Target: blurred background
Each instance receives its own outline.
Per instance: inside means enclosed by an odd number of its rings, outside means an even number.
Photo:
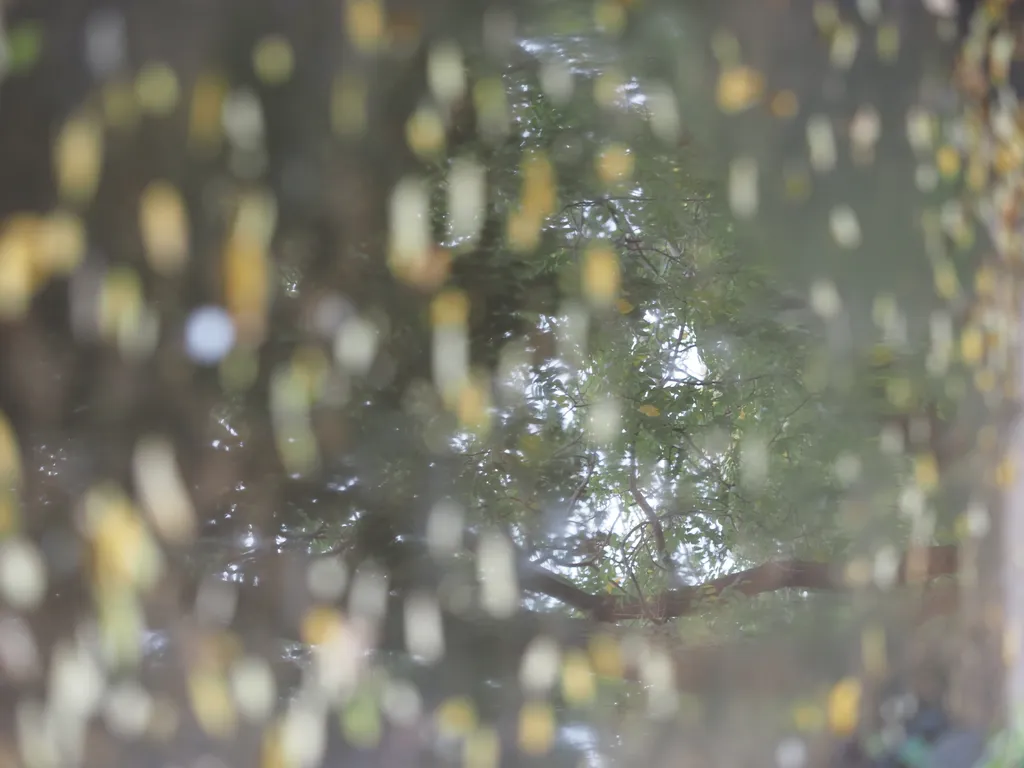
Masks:
[[[1013,0],[429,0],[6,0],[0,35],[0,764],[13,766],[661,766],[1018,766],[1024,754],[1014,725],[1021,689],[1020,495],[1015,472],[1022,139],[1017,101],[1019,16]]]

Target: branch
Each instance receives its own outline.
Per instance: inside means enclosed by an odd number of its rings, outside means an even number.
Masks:
[[[644,638],[646,646],[656,648],[669,655],[677,688],[688,691],[717,691],[725,679],[745,692],[762,691],[776,697],[783,688],[807,684],[813,685],[835,670],[822,669],[820,665],[829,663],[829,654],[820,654],[822,635],[786,631],[751,641],[743,640],[697,644],[668,642],[634,628],[610,626],[595,616],[588,618],[569,618],[561,615],[522,611],[511,619],[499,620],[481,614],[459,615],[443,610],[443,624],[447,656],[467,665],[462,674],[478,674],[475,664],[493,674],[503,663],[517,665],[529,645],[538,637],[549,637],[568,647],[586,647],[591,637]],[[249,633],[264,634],[271,626],[278,634],[298,638],[294,594],[281,601],[268,600],[267,589],[239,586],[235,625],[249,626]],[[404,623],[401,598],[391,598],[377,640],[378,648],[396,650],[405,648]],[[956,612],[956,590],[946,586],[925,591],[922,615],[910,624]],[[631,665],[623,670],[625,679],[637,679],[637,669]],[[944,548],[939,548],[936,565],[948,565]],[[442,664],[438,673],[452,676],[452,664]],[[549,573],[552,584],[559,580]]]
[[[730,591],[750,597],[787,588],[814,591],[846,591],[852,588],[835,564],[800,560],[787,560],[767,563],[697,585],[668,590],[656,595],[624,600],[620,596],[589,593],[545,569],[535,565],[528,566],[522,576],[523,590],[546,595],[589,614],[598,621],[611,622],[655,617],[664,621],[691,614],[708,601],[718,599]],[[958,565],[956,546],[934,546],[906,552],[901,560],[896,577],[896,585],[925,582],[938,576],[956,574]]]
[[[586,458],[587,468],[586,473],[574,491],[567,506],[566,514],[569,515],[574,511],[577,504],[589,485],[591,479],[593,475],[596,464],[595,460],[591,455]]]
[[[634,443],[632,455],[632,463],[630,479],[630,491],[635,501],[644,513],[651,527],[654,538],[659,559],[666,570],[674,570],[674,566],[666,544],[663,527],[659,518],[638,488],[637,483],[637,467],[635,447]]]
[[[485,668],[491,675],[503,665],[517,666],[526,648],[539,636],[547,636],[569,647],[585,647],[593,635],[642,638],[646,647],[658,647],[670,656],[678,688],[691,691],[715,691],[727,677],[746,691],[761,690],[776,695],[784,685],[818,682],[827,671],[817,668],[808,659],[828,660],[820,654],[808,653],[808,643],[820,649],[821,635],[784,632],[775,637],[746,641],[696,645],[667,642],[635,628],[611,625],[619,619],[644,618],[635,597],[620,601],[609,595],[591,595],[555,574],[528,563],[521,567],[521,586],[527,591],[544,594],[580,609],[589,616],[574,619],[557,612],[547,614],[523,610],[510,619],[499,620],[478,612],[456,614],[441,608],[447,658],[461,660],[455,665],[442,663],[437,670],[450,684],[453,676],[479,676]],[[260,586],[236,584],[232,628],[256,647],[281,637],[301,639],[303,619],[318,601],[310,594],[306,577],[310,558],[284,552],[274,577]],[[692,609],[705,596],[732,588],[749,595],[785,587],[842,589],[846,587],[825,564],[791,562],[769,564],[647,600],[650,611],[661,610],[663,618],[682,615],[687,606]],[[151,629],[187,630],[192,622],[182,620],[194,610],[196,585],[176,584],[168,579],[149,600]],[[392,595],[373,645],[381,650],[402,650],[405,646],[403,594],[407,585]],[[929,585],[924,594],[924,611],[913,623],[956,611],[956,586],[939,582]],[[957,571],[955,547],[931,547],[920,552],[926,567],[921,575],[928,578]],[[896,582],[914,582],[914,555],[905,558]],[[626,678],[635,679],[636,669],[624,669]]]
[[[692,613],[707,601],[716,599],[730,591],[747,596],[753,596],[786,588],[821,591],[847,591],[853,588],[836,564],[797,560],[771,562],[696,585],[668,590],[641,598],[589,593],[565,578],[521,556],[519,563],[520,585],[523,591],[547,596],[588,615],[589,621],[597,624],[642,619],[663,622]],[[275,557],[277,577],[261,588],[237,584],[238,600],[234,618],[236,627],[261,635],[271,632],[279,636],[296,637],[306,611],[315,602],[305,585],[310,556],[284,551]],[[936,546],[910,550],[901,558],[894,585],[927,584],[926,604],[934,604],[927,612],[946,613],[955,598],[955,591],[927,583],[938,576],[956,574],[959,567],[956,546]],[[429,568],[430,558],[422,547],[408,544],[401,546],[407,578],[419,581],[429,575],[421,569]],[[194,601],[195,587],[186,587],[183,594],[169,581],[157,590],[178,607],[170,612],[175,615]],[[467,531],[466,542],[472,549],[476,542],[476,535]],[[164,601],[164,617],[170,605]]]

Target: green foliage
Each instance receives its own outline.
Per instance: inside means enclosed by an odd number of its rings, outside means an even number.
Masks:
[[[624,103],[621,113],[596,108],[589,92],[608,70],[594,64],[578,80],[572,100],[560,105],[544,94],[528,66],[510,74],[521,140],[503,147],[499,167],[515,167],[518,155],[533,148],[547,150],[556,165],[558,213],[549,220],[539,249],[525,257],[503,249],[480,256],[512,284],[528,275],[559,275],[561,302],[526,318],[534,328],[516,354],[515,397],[500,399],[493,433],[467,447],[458,495],[472,500],[477,522],[507,527],[535,561],[553,566],[588,592],[645,596],[679,583],[700,581],[738,566],[778,557],[828,558],[845,553],[855,532],[841,519],[841,497],[862,469],[885,486],[898,478],[902,465],[877,454],[878,405],[849,396],[865,387],[819,385],[809,373],[824,349],[812,312],[799,321],[785,315],[786,307],[806,307],[783,291],[763,262],[739,258],[718,190],[703,175],[686,146],[669,146],[621,116],[642,107]],[[572,336],[574,306],[585,300],[577,290],[581,254],[594,241],[607,241],[620,256],[623,297],[614,309],[594,315],[584,338]],[[598,148],[627,134],[637,163],[627,188],[611,191],[586,170]],[[590,418],[612,396],[620,419],[611,440],[598,444],[591,439]],[[672,570],[666,570],[651,526],[630,488],[635,464],[637,488],[659,517]],[[494,199],[507,203],[517,196],[519,180],[513,172],[494,173]],[[536,42],[541,51],[563,45],[556,36]]]

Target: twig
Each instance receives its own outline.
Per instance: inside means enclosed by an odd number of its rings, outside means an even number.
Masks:
[[[594,471],[596,463],[592,457],[587,457],[587,471],[584,477],[574,491],[567,506],[567,514],[571,514],[583,493],[588,486]]]
[[[630,491],[634,500],[644,513],[651,527],[656,546],[658,557],[666,570],[674,570],[674,564],[667,548],[663,527],[659,518],[638,488],[637,483],[637,469],[635,441],[632,448],[631,464]]]

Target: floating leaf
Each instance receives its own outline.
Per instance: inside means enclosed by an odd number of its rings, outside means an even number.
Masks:
[[[926,492],[933,490],[937,487],[939,480],[939,471],[938,464],[934,455],[929,453],[916,457],[914,464],[914,475],[917,485]]]
[[[25,314],[38,284],[38,277],[41,245],[39,217],[29,214],[20,214],[11,217],[4,225],[0,238],[0,318],[15,318]]]
[[[129,131],[137,125],[140,114],[140,108],[132,82],[116,79],[103,85],[101,94],[103,118],[107,126],[120,131]]]
[[[349,38],[357,48],[365,52],[373,51],[381,44],[385,29],[385,12],[379,0],[346,0],[346,27]]]
[[[435,718],[439,732],[444,736],[458,738],[464,737],[475,729],[478,721],[475,707],[470,699],[461,696],[448,698],[440,704],[435,713]]]
[[[265,729],[261,747],[260,768],[290,768],[289,761],[286,760],[282,746],[281,729],[280,724]]]
[[[228,684],[222,676],[208,671],[197,671],[189,674],[188,685],[192,708],[197,721],[206,733],[216,738],[227,738],[233,734],[237,726],[237,714]]]
[[[43,28],[39,23],[32,21],[24,21],[12,27],[8,33],[6,41],[7,53],[7,71],[13,75],[29,71],[37,62],[41,53],[43,42]]]
[[[180,89],[177,75],[167,64],[156,62],[144,65],[136,77],[135,85],[136,97],[142,110],[156,116],[165,116],[171,113],[178,104]]]
[[[327,643],[343,631],[344,625],[341,615],[336,609],[324,607],[317,607],[310,610],[303,619],[301,629],[301,635],[304,641],[311,645],[323,645]]]
[[[143,312],[144,301],[142,284],[138,274],[128,266],[111,269],[104,279],[97,308],[98,314],[98,326],[102,336],[109,341],[118,342],[129,339],[138,328]]]
[[[262,338],[265,326],[265,315],[268,308],[270,286],[269,265],[264,247],[256,238],[235,233],[229,240],[225,248],[223,261],[225,280],[225,305],[233,317],[240,336],[251,342]]]
[[[606,678],[620,678],[623,673],[623,664],[622,651],[619,641],[610,634],[598,634],[591,637],[588,647],[591,663],[596,674]],[[607,592],[612,592],[617,585],[609,581]]]
[[[1015,475],[1015,466],[1012,458],[1006,456],[998,465],[995,469],[995,484],[1001,489],[1006,490],[1012,486]]]
[[[189,244],[189,227],[185,206],[175,186],[163,181],[156,181],[149,184],[141,195],[139,213],[139,224],[147,257],[152,268],[159,274],[166,275],[179,271],[187,260]]]
[[[86,510],[89,531],[93,546],[93,555],[96,583],[103,588],[124,588],[146,589],[156,582],[162,567],[160,551],[130,500],[118,488],[111,486],[98,486],[86,495]]]
[[[541,220],[553,213],[556,206],[556,184],[553,166],[544,152],[532,151],[525,154],[521,166],[521,175],[523,180],[521,204],[524,214],[534,219]]]
[[[497,768],[501,763],[501,741],[496,731],[492,728],[484,727],[477,729],[465,739],[463,750],[463,768]]]
[[[620,34],[625,28],[627,17],[625,5],[621,0],[597,0],[594,11],[596,27],[606,34],[613,36]]]
[[[0,410],[0,488],[16,488],[20,486],[22,479],[22,464],[20,452],[15,432],[10,422],[4,413]]]
[[[219,73],[205,72],[198,77],[193,88],[190,110],[189,125],[189,141],[204,147],[216,147],[221,140],[223,133],[223,108],[229,85]]]
[[[838,735],[848,735],[854,732],[859,722],[859,713],[862,691],[860,682],[856,678],[848,677],[838,682],[831,690],[828,700],[828,725],[832,732]]]
[[[484,140],[490,142],[497,142],[508,134],[510,120],[508,100],[504,83],[500,77],[487,77],[477,81],[473,89],[473,98],[479,122],[479,132]]]
[[[507,221],[507,238],[510,245],[513,249],[522,252],[528,252],[534,250],[539,245],[542,223],[542,219],[536,215],[528,211],[517,209],[510,212]]]
[[[618,257],[607,245],[598,244],[588,248],[584,256],[582,279],[584,295],[595,304],[606,306],[613,302],[620,287],[621,275]]]
[[[519,746],[523,753],[530,756],[537,757],[548,753],[553,745],[555,736],[556,727],[554,713],[550,704],[546,702],[527,702],[520,711],[518,738]]]
[[[461,50],[455,42],[445,41],[433,46],[430,51],[427,68],[430,87],[432,94],[442,105],[449,106],[455,104],[464,96],[466,89],[466,75],[464,58]]]
[[[330,109],[332,129],[340,136],[356,136],[362,133],[366,124],[367,86],[363,79],[354,74],[348,73],[337,77],[332,87]]]
[[[253,65],[255,73],[265,84],[276,85],[285,82],[291,77],[294,67],[294,51],[288,39],[280,35],[270,35],[259,41],[253,50]]]
[[[47,580],[46,564],[41,552],[30,540],[22,537],[13,537],[6,540],[0,548],[0,592],[7,604],[17,610],[29,610],[37,607],[46,596]]]
[[[562,667],[562,691],[565,701],[571,705],[581,705],[590,703],[596,695],[596,688],[593,670],[586,654],[580,651],[575,650],[566,652]]]
[[[340,716],[342,736],[351,744],[360,749],[371,749],[379,744],[383,730],[383,724],[379,706],[374,697],[365,691],[354,696],[343,709]]]
[[[98,185],[103,158],[103,142],[102,127],[92,115],[81,113],[72,117],[63,127],[54,144],[54,164],[56,171],[58,189],[62,198],[78,204],[86,203],[92,198]]]
[[[151,436],[144,438],[137,443],[133,457],[134,480],[141,501],[156,531],[168,542],[181,544],[191,539],[196,529],[195,513],[187,488],[179,470],[172,444],[166,438]]]
[[[456,410],[460,424],[464,427],[482,435],[487,432],[490,420],[490,390],[489,381],[482,377],[474,377],[463,386],[459,395]]]
[[[601,179],[605,184],[612,185],[627,181],[632,177],[635,165],[634,155],[630,152],[629,148],[624,145],[616,143],[605,148],[598,156],[597,167],[598,173]]]
[[[793,711],[793,721],[796,728],[803,733],[820,731],[824,727],[826,720],[825,714],[819,706],[812,704],[802,704],[795,707]]]
[[[651,404],[645,404],[638,407],[638,411],[645,415],[649,417],[655,417],[660,415],[660,410],[655,406]]]
[[[71,274],[80,264],[84,256],[86,248],[86,235],[84,226],[80,217],[69,211],[59,210],[51,213],[42,220],[39,233],[40,241],[40,258],[37,264],[37,273],[41,279],[51,276],[65,276]]]
[[[741,112],[746,110],[758,103],[764,91],[765,83],[763,74],[748,67],[742,66],[735,66],[725,69],[721,74],[718,81],[716,97],[719,108],[725,113],[730,114]]]
[[[962,358],[965,364],[973,366],[977,365],[983,357],[985,344],[983,335],[980,329],[974,325],[969,325],[962,331],[961,338],[960,349]]]
[[[445,143],[445,127],[441,116],[436,109],[431,106],[422,106],[411,115],[406,124],[406,140],[409,147],[420,157],[429,158],[437,156],[444,151]]]
[[[433,327],[463,327],[467,323],[469,312],[469,299],[463,291],[456,289],[449,289],[437,295],[431,305],[431,315]]]

